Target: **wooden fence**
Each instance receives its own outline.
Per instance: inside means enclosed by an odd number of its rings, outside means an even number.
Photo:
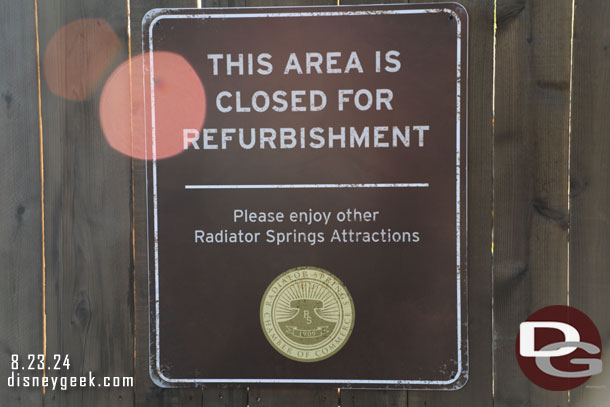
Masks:
[[[42,71],[44,51],[52,36],[66,23],[83,18],[105,19],[119,37],[112,67],[141,52],[141,19],[147,10],[158,7],[196,7],[196,0],[2,0],[0,11],[0,301],[0,405],[9,407],[246,406],[469,406],[610,406],[610,368],[571,392],[547,392],[530,383],[520,371],[513,352],[517,325],[534,311],[549,304],[569,304],[585,312],[597,323],[605,348],[610,349],[610,35],[610,1],[601,0],[462,0],[470,15],[469,62],[469,256],[470,380],[464,389],[453,392],[344,390],[281,386],[217,387],[202,389],[158,389],[148,377],[147,284],[145,248],[144,221],[133,216],[144,203],[140,183],[144,164],[115,152],[104,140],[97,114],[101,85],[85,100],[62,99],[51,92]],[[6,379],[10,374],[10,354],[70,354],[73,373],[135,377],[134,388],[48,390],[6,387]],[[335,1],[204,1],[202,6],[321,5]],[[82,54],[82,64],[96,64],[95,55]],[[73,84],[67,91],[77,95],[83,90]],[[58,74],[70,84],[69,71]]]

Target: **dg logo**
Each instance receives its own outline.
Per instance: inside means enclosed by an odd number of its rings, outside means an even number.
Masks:
[[[549,306],[538,311],[531,315],[525,322],[521,323],[516,343],[516,353],[518,362],[524,374],[533,382],[544,389],[558,391],[570,390],[583,384],[592,376],[602,372],[602,363],[601,358],[602,352],[600,335],[593,321],[584,313],[572,307],[564,306]]]

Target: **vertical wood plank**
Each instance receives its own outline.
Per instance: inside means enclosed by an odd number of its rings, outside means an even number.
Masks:
[[[246,386],[229,386],[223,385],[221,386],[208,386],[203,389],[202,398],[202,407],[246,407],[248,404],[248,392]]]
[[[568,406],[568,392],[548,392],[531,383],[519,369],[514,350],[519,324],[533,312],[545,306],[567,303],[568,163],[569,106],[572,2],[568,0],[545,2],[517,0],[497,0],[496,103],[494,153],[494,321],[494,361],[495,405],[499,407],[521,405]]]
[[[364,390],[342,389],[340,393],[340,407],[404,407],[409,405],[409,397],[411,397],[411,393],[404,390],[371,390],[373,389]]]
[[[149,317],[148,294],[147,249],[146,179],[144,161],[134,159],[132,163],[134,188],[133,198],[133,220],[135,239],[134,255],[135,263],[134,271],[135,291],[135,314],[136,369],[135,407],[199,407],[203,404],[201,388],[164,389],[154,384],[150,378],[149,371]],[[131,56],[142,54],[142,18],[150,9],[171,7],[178,8],[193,8],[197,6],[196,0],[130,0],[130,26]],[[141,75],[142,67],[133,65],[134,71],[132,75]],[[245,403],[229,404],[226,406],[245,406]],[[224,404],[207,403],[204,405],[213,407]]]
[[[607,405],[610,398],[610,320],[607,313],[610,308],[610,253],[610,189],[610,138],[610,52],[610,31],[607,26],[610,13],[610,3],[603,0],[576,0],[575,5],[573,56],[572,106],[570,212],[570,304],[586,313],[596,323],[602,338],[604,371],[591,379],[584,385],[571,391],[571,407],[590,407]]]
[[[34,10],[34,2],[4,2],[0,20],[0,47],[4,55],[0,59],[0,126],[2,133],[0,144],[2,155],[0,162],[0,234],[0,272],[3,280],[0,286],[0,345],[2,352],[0,363],[0,376],[3,381],[0,387],[0,399],[4,405],[12,407],[42,406],[42,388],[30,388],[8,387],[7,379],[11,374],[11,355],[16,354],[23,358],[28,354],[43,354],[41,191],[40,143],[39,136],[36,44]],[[41,376],[41,372],[36,371],[32,375]]]
[[[288,406],[295,407],[337,407],[338,403],[338,395],[337,388],[333,388],[320,386],[301,386],[299,387],[291,385],[256,385],[249,388],[249,407],[284,407]]]
[[[110,148],[102,133],[98,113],[98,104],[101,87],[111,68],[126,56],[126,9],[124,0],[111,0],[103,2],[69,0],[39,1],[40,50],[45,69],[55,73],[43,78],[42,93],[42,111],[45,163],[46,274],[47,322],[47,355],[70,355],[71,370],[48,374],[60,376],[87,376],[90,370],[101,384],[104,376],[133,376],[133,350],[132,329],[133,301],[130,281],[131,259],[130,252],[130,160]],[[133,389],[129,387],[80,388],[46,393],[45,405],[66,407],[85,406],[133,406]],[[58,38],[55,48],[46,48],[53,36],[67,24],[74,21],[78,30]],[[106,20],[92,27],[80,19],[94,18]],[[98,30],[109,26],[107,37],[101,38]],[[119,50],[111,44],[120,45]]]
[[[467,9],[469,16],[468,87],[468,257],[469,359],[469,380],[463,389],[451,392],[436,392],[414,391],[409,392],[408,403],[409,407],[461,406],[477,406],[484,407],[492,405],[492,359],[491,296],[492,278],[491,269],[492,199],[492,135],[493,45],[494,1],[482,0],[463,0],[459,2]]]

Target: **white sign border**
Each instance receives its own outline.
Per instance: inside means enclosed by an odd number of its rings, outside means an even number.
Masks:
[[[447,386],[457,382],[460,378],[464,377],[463,386],[468,378],[468,370],[463,370],[462,343],[462,318],[461,233],[461,187],[460,183],[461,147],[461,113],[462,48],[461,50],[462,22],[456,11],[439,6],[438,8],[410,9],[395,9],[332,11],[290,12],[257,12],[222,14],[159,14],[173,9],[153,9],[144,16],[142,24],[147,23],[149,28],[148,36],[149,40],[150,72],[151,106],[153,206],[154,213],[153,228],[154,233],[155,299],[155,347],[154,372],[152,363],[149,364],[151,377],[160,387],[167,387],[168,383],[184,384],[191,383],[205,384],[210,383],[239,383],[244,384],[267,383],[330,384],[418,385],[432,385]],[[153,29],[157,21],[164,19],[180,19],[195,18],[199,19],[230,18],[254,18],[350,16],[401,14],[435,14],[446,13],[455,18],[457,24],[456,115],[456,252],[457,322],[457,360],[458,370],[453,378],[444,381],[424,380],[322,379],[173,379],[165,376],[160,367],[159,273],[158,208],[157,181],[157,166],[155,128],[154,67],[153,54]],[[371,7],[395,6],[398,4],[376,4]],[[147,253],[151,249],[148,237],[147,242]],[[148,187],[148,170],[146,170],[146,183]],[[308,6],[320,8],[337,6]],[[239,9],[257,10],[252,8],[234,8]],[[148,193],[146,203],[148,213]],[[279,9],[289,7],[273,7]],[[466,357],[468,347],[466,342]]]

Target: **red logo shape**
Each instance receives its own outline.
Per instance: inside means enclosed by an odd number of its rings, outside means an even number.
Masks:
[[[570,390],[583,384],[593,375],[601,372],[602,366],[601,358],[602,352],[600,335],[594,323],[587,315],[575,308],[561,305],[544,307],[531,315],[525,322],[521,324],[515,347],[517,359],[522,371],[533,383],[547,390],[560,391]]]

